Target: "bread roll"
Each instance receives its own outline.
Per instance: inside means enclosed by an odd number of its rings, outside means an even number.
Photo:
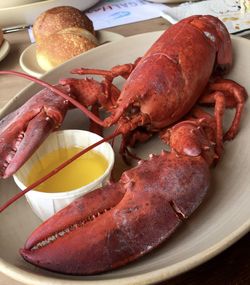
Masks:
[[[94,35],[88,31],[80,28],[68,28],[51,35],[47,37],[45,41],[43,41],[37,45],[36,53],[37,61],[40,67],[46,71],[48,71],[73,57],[82,53],[92,48],[97,47],[98,43]]]
[[[94,35],[94,30],[93,25],[91,20],[79,10],[73,7],[69,6],[59,6],[61,7],[56,7],[48,10],[39,15],[35,22],[33,26],[33,32],[36,42],[39,43],[44,39],[53,34],[66,28],[76,27],[88,30]]]
[[[94,35],[94,28],[91,20],[79,10],[70,6],[60,6],[48,10],[41,14],[36,20],[33,27],[33,33],[35,37],[37,45],[36,52],[37,61],[40,67],[46,71],[48,71],[75,56],[97,46],[98,44],[97,40]]]

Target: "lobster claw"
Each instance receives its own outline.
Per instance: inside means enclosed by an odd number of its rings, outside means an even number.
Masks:
[[[202,157],[179,157],[174,153],[162,152],[161,155],[153,156],[147,161],[142,161],[138,166],[123,173],[119,182],[98,189],[79,198],[45,222],[33,232],[26,242],[25,247],[19,252],[26,261],[52,271],[68,274],[82,275],[98,273],[113,269],[126,264],[149,252],[160,244],[170,236],[182,222],[186,218],[196,209],[203,199],[207,191],[209,183],[209,174],[208,165]],[[156,169],[161,169],[160,174]]]
[[[64,99],[58,96],[54,96],[53,92],[45,88],[30,99],[22,106],[2,119],[0,123],[0,177],[7,178],[17,171],[39,146],[42,141],[46,139],[50,132],[59,127],[66,113],[68,104]]]

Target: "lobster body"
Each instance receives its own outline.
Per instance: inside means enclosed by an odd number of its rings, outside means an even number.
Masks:
[[[134,260],[155,248],[165,240],[200,204],[207,192],[210,179],[209,166],[205,159],[201,156],[176,155],[175,151],[169,152],[164,151],[159,155],[152,155],[149,160],[140,162],[138,166],[123,173],[118,182],[99,189],[78,199],[37,228],[27,241],[24,249],[21,250],[21,255],[28,261],[39,266],[53,271],[70,274],[81,275],[92,274],[113,269]],[[187,123],[187,127],[182,125],[182,129],[186,128],[191,136],[190,129],[197,129],[197,125]],[[209,141],[205,142],[210,145]]]
[[[138,125],[146,122],[148,130],[159,130],[173,124],[190,111],[204,91],[210,79],[214,72],[222,74],[228,71],[232,63],[232,50],[230,37],[224,25],[217,19],[211,16],[194,16],[186,19],[169,28],[163,34],[152,46],[142,58],[131,73],[124,85],[117,101],[117,107],[111,117],[112,123],[117,119],[122,118],[124,113],[134,106],[140,109],[138,113],[132,117],[138,116],[143,118]],[[121,120],[123,125],[125,120]],[[110,121],[110,117],[106,120]]]

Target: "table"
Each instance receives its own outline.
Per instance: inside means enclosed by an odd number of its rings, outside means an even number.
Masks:
[[[189,285],[196,285],[200,284],[207,285],[222,284],[229,285],[241,285],[250,284],[250,235],[249,233],[231,247],[216,257],[202,265],[188,272],[167,281],[159,283],[158,285],[180,285],[184,284]],[[19,57],[24,49],[30,44],[29,38],[27,32],[21,32],[5,35],[5,38],[11,43],[11,49],[10,53],[0,64],[0,69],[2,69],[21,71],[21,67],[19,65]],[[108,29],[107,30],[119,33],[125,36],[128,36],[141,33],[162,30],[164,30],[170,26],[168,22],[161,18],[150,20],[132,24],[125,25]],[[29,83],[25,80],[21,78],[13,77],[11,81],[7,80],[7,76],[0,76],[0,84],[1,88],[0,99],[0,108],[6,104],[12,97]],[[13,280],[6,276],[0,273],[0,285],[21,285],[21,283]]]

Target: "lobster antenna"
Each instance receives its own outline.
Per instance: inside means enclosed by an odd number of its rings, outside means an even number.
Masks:
[[[113,139],[117,136],[121,134],[120,132],[114,132],[114,133],[107,137],[106,137],[84,149],[67,160],[61,164],[56,168],[29,186],[25,189],[14,196],[3,205],[0,208],[0,213],[2,212],[17,200],[27,193],[28,192],[36,187],[48,179],[53,176],[72,162],[81,156],[94,148],[99,145],[103,143]]]
[[[0,70],[0,74],[4,74],[13,75],[27,79],[36,83],[48,89],[67,100],[71,103],[76,107],[80,109],[85,115],[99,125],[104,126],[104,124],[102,120],[96,116],[91,112],[86,107],[81,104],[76,100],[71,97],[56,87],[39,79],[27,74],[21,72],[13,71]]]

